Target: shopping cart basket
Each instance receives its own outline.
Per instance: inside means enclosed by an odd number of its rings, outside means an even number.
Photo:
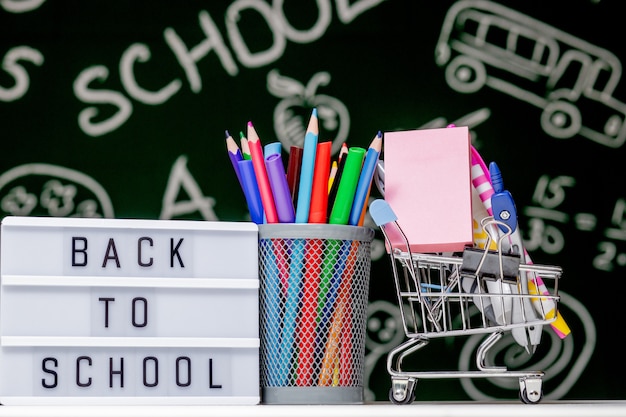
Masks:
[[[408,340],[390,351],[387,358],[387,369],[391,377],[390,401],[397,404],[409,404],[415,400],[415,385],[418,379],[515,377],[519,379],[519,398],[524,403],[538,403],[543,397],[542,384],[543,371],[512,371],[503,366],[489,365],[486,360],[487,353],[507,331],[533,336],[542,331],[542,326],[556,321],[558,284],[562,271],[560,267],[522,263],[519,256],[506,254],[496,250],[490,250],[491,242],[487,242],[484,249],[467,247],[462,253],[445,256],[441,254],[411,253],[409,242],[387,202],[379,199],[370,204],[370,214],[383,233],[391,262],[403,326]],[[460,371],[403,371],[402,366],[406,357],[427,345],[431,339],[452,336],[465,336],[473,334],[487,334],[476,353],[476,370]],[[389,234],[393,230],[403,238],[402,247],[393,247]],[[484,220],[485,231],[490,221],[502,225],[491,217]],[[552,293],[547,288],[546,283],[551,283]]]

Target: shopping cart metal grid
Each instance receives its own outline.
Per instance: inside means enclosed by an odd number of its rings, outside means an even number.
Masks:
[[[375,200],[370,206],[370,214],[384,235],[387,249],[390,256],[402,321],[407,340],[389,352],[387,359],[387,369],[392,381],[389,397],[394,404],[408,404],[415,400],[415,386],[418,379],[511,377],[519,379],[519,398],[524,403],[538,403],[543,397],[542,385],[543,371],[512,371],[503,366],[487,364],[487,353],[507,331],[531,337],[545,325],[556,321],[558,299],[558,283],[563,271],[558,267],[520,262],[520,256],[490,249],[490,240],[484,245],[485,249],[468,247],[461,253],[446,256],[442,254],[412,253],[409,242],[390,206],[383,200]],[[485,338],[478,348],[476,355],[476,370],[462,371],[409,371],[402,369],[405,359],[428,344],[431,339],[445,337],[464,336],[485,333]],[[392,229],[405,240],[401,247],[393,247],[389,235]],[[500,224],[491,217],[484,219],[483,227],[487,229],[490,223]]]

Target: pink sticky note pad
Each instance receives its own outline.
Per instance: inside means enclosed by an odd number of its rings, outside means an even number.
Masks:
[[[465,247],[473,245],[471,174],[471,153],[469,132],[467,127],[450,127],[444,128],[389,132],[384,133],[385,199],[398,217],[398,223],[408,238],[412,252],[421,253],[462,251]],[[406,246],[399,234],[388,229],[392,246],[406,250]]]

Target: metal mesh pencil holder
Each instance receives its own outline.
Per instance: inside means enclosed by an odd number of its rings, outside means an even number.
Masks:
[[[371,243],[374,237],[374,230],[363,227],[321,224],[268,224],[259,226],[260,312],[260,338],[261,346],[260,363],[261,399],[264,404],[363,404],[364,389],[363,384],[364,372],[365,334],[371,262]]]

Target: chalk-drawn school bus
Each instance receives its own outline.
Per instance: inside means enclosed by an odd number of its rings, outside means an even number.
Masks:
[[[540,120],[543,130],[552,137],[564,139],[579,135],[611,148],[619,148],[626,140],[626,105],[612,97],[622,75],[621,61],[612,53],[502,5],[486,0],[462,0],[455,3],[449,10],[443,23],[435,54],[437,64],[445,68],[446,79],[451,88],[462,93],[475,93],[485,85],[542,109]]]

